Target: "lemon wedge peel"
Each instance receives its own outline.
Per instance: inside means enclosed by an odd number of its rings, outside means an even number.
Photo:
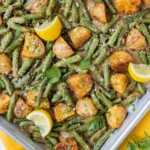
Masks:
[[[135,81],[140,82],[146,82],[150,81],[150,65],[140,64],[136,64],[130,63],[128,67],[128,71],[130,75]]]
[[[41,38],[46,41],[51,41],[55,40],[60,36],[62,28],[62,24],[58,16],[56,16],[53,21],[49,22],[45,22],[41,25],[35,28],[34,29],[37,35]]]
[[[50,115],[47,111],[43,110],[37,110],[33,111],[29,114],[28,114],[26,118],[29,120],[32,120],[35,124],[35,125],[39,127],[40,132],[43,138],[48,135],[51,130],[53,126],[53,122],[51,117]]]

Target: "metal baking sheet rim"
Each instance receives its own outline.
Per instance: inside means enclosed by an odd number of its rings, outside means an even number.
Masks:
[[[150,88],[143,97],[134,104],[134,106],[130,106],[128,109],[128,115],[122,126],[114,132],[112,136],[108,139],[101,149],[102,150],[117,150],[118,147],[127,136],[138,123],[148,111],[149,109],[150,111]],[[16,140],[28,150],[42,150],[46,149],[44,148],[40,145],[31,141],[29,137],[20,131],[16,126],[11,123],[7,122],[4,118],[0,116],[0,129],[4,131]],[[133,112],[133,107],[135,107],[135,109]]]

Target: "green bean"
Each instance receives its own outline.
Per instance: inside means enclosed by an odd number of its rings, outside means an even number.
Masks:
[[[6,117],[7,115],[7,120],[9,121],[13,119],[14,109],[17,99],[17,97],[16,93],[13,93],[13,94],[11,98],[10,104],[8,109],[7,113]]]
[[[45,98],[49,96],[51,89],[52,91],[53,84],[52,83],[48,83],[45,90],[43,94],[44,99]]]
[[[31,77],[28,73],[27,75],[23,76],[23,78],[18,80],[18,82],[16,83],[14,83],[14,87],[18,89],[23,87],[23,86],[27,84]]]
[[[8,78],[6,75],[2,74],[0,77],[0,79],[4,82],[6,89],[10,96],[13,92],[13,87]]]
[[[141,83],[137,83],[138,88],[140,92],[142,95],[145,94],[146,90],[143,84]]]
[[[0,35],[2,35],[6,34],[9,30],[8,28],[3,28],[1,29],[0,30]]]
[[[13,121],[14,124],[18,124],[24,121],[27,121],[27,119],[22,118],[24,119],[20,118],[15,118]]]
[[[66,0],[66,3],[64,11],[64,17],[67,18],[69,14],[69,13],[73,0]]]
[[[103,128],[95,132],[90,138],[89,142],[93,145],[95,144],[95,140],[96,140],[106,131],[106,127]]]
[[[72,70],[68,72],[62,76],[62,80],[65,80],[70,76],[74,74],[74,70]]]
[[[20,48],[16,48],[13,53],[12,60],[12,65],[13,75],[15,78],[18,74],[19,66],[19,60],[20,52]]]
[[[96,65],[101,64],[103,62],[106,57],[108,53],[106,49],[106,46],[102,46],[101,48],[101,52],[99,56],[94,60],[93,64]]]
[[[117,15],[115,16],[113,16],[112,20],[104,25],[101,30],[103,33],[107,33],[112,26],[116,23],[119,18],[119,16]]]
[[[48,136],[53,137],[59,138],[59,134],[56,132],[51,131],[48,135]]]
[[[3,18],[5,20],[9,19],[12,14],[14,7],[13,5],[10,5],[5,11]]]
[[[54,103],[58,102],[62,95],[61,91],[59,89],[53,96],[51,100],[52,103]]]
[[[120,98],[116,98],[118,99],[113,100],[113,104],[117,104],[121,102],[123,100]]]
[[[113,14],[117,13],[116,12],[116,11],[113,5],[113,4],[114,3],[109,0],[104,0],[104,1],[109,9],[112,13]]]
[[[70,97],[68,92],[67,85],[66,83],[62,83],[58,85],[60,86],[58,87],[61,92],[63,98],[67,104],[69,106],[74,107],[74,103],[72,101],[71,97]]]
[[[9,44],[13,38],[13,36],[11,32],[8,32],[1,41],[0,52],[3,52]]]
[[[49,142],[47,140],[40,138],[33,138],[33,141],[39,143],[43,143],[47,144]]]
[[[54,43],[54,41],[50,41],[46,43],[46,50],[47,52],[51,51],[52,47]]]
[[[43,77],[43,73],[40,73],[35,77],[34,81],[37,81]],[[36,72],[36,71],[35,70],[35,72]]]
[[[39,131],[34,131],[31,133],[33,138],[42,138],[41,133],[40,135]],[[29,126],[29,128],[32,127],[34,126]]]
[[[77,0],[77,1],[79,5],[79,7],[84,17],[87,21],[91,21],[90,15],[89,14],[85,6],[85,5],[82,0]]]
[[[54,9],[56,6],[58,2],[58,0],[50,0],[49,3],[49,4],[47,8],[47,16],[51,16],[54,10]]]
[[[104,143],[111,135],[115,129],[111,129],[113,128],[110,129],[107,131],[97,140],[95,145],[94,146],[93,150],[99,150],[100,148]]]
[[[150,19],[148,18],[143,18],[142,17],[141,22],[146,24],[150,24]]]
[[[77,130],[75,129],[81,126],[81,125],[82,124],[78,123],[76,124],[75,124],[67,128],[66,131],[69,132],[73,130]]]
[[[93,41],[93,39],[97,38],[98,37],[95,33],[86,44],[85,44],[83,48],[88,51],[88,50],[90,46]]]
[[[108,45],[111,47],[113,47],[117,39],[122,28],[122,26],[118,26],[115,31],[111,36],[108,42]]]
[[[29,68],[30,68],[34,61],[34,59],[30,58],[26,60],[22,65],[18,72],[18,76],[20,76],[20,77],[24,75]]]
[[[112,107],[113,103],[107,98],[106,97],[104,94],[98,91],[96,91],[96,95],[101,102],[105,105],[107,105],[105,106],[109,108]]]
[[[110,99],[114,98],[113,97],[112,93],[107,91],[103,89],[104,88],[98,85],[98,87],[102,92],[104,95]]]
[[[94,59],[99,56],[102,51],[102,47],[104,46],[100,46],[93,55],[92,58]]]
[[[124,36],[128,29],[128,25],[125,25],[121,31],[118,37],[117,41],[117,45],[116,45],[118,49],[120,46]]]
[[[43,79],[43,80],[39,86],[38,90],[37,101],[38,106],[40,106],[43,92],[45,84],[46,84],[47,80],[48,79]]]
[[[25,121],[19,123],[19,127],[24,128],[28,128],[26,127],[33,126],[34,125],[33,121],[29,120]]]
[[[81,125],[80,127],[76,128],[76,131],[81,132],[86,132],[88,130],[89,124],[84,124],[86,125]]]
[[[104,85],[107,91],[108,89],[109,91],[109,86],[110,74],[109,65],[109,61],[110,60],[106,59],[103,65],[104,77]]]
[[[79,16],[78,9],[75,1],[72,6],[72,12],[71,10],[72,14],[72,17],[74,25],[76,25],[77,24],[79,20]]]
[[[90,148],[86,143],[83,138],[79,136],[79,134],[75,131],[71,132],[72,135],[80,145],[84,150],[90,150]]]
[[[146,53],[142,51],[140,53],[139,51],[139,56],[142,63],[144,64],[148,64],[148,59],[147,61]]]
[[[13,3],[13,0],[5,0],[4,5],[6,7],[7,7]]]
[[[55,145],[59,142],[58,141],[55,137],[46,136],[48,137],[46,137],[48,140],[49,141],[54,145]]]
[[[9,53],[10,52],[16,48],[16,47],[20,46],[24,39],[24,34],[22,34],[16,39],[17,40],[12,43],[7,47],[5,52]]]
[[[145,24],[141,24],[140,27],[142,31],[142,32],[144,35],[147,41],[149,46],[150,46],[150,34]]]
[[[80,55],[76,54],[78,55],[75,55],[71,57],[61,60],[55,64],[53,64],[57,67],[64,67],[70,64],[75,63],[81,60],[82,59]]]
[[[58,16],[62,22],[62,23],[67,30],[70,30],[71,29],[71,25],[70,24],[63,15],[59,14],[58,15]]]
[[[84,59],[88,59],[91,58],[95,50],[99,43],[99,39],[98,38],[94,38],[92,42],[90,47],[89,48],[88,53],[87,51],[86,58]]]
[[[94,66],[93,68],[92,66],[91,70],[95,78],[94,78],[96,81],[97,82],[101,85],[104,86],[104,81],[103,77],[100,72],[101,71],[97,71]]]
[[[85,20],[85,18],[81,18],[80,21],[80,25],[81,25],[87,28],[95,33],[99,33],[99,31],[95,25]]]
[[[150,52],[147,52],[146,56],[147,58],[148,64],[150,64]]]
[[[54,16],[56,13],[56,16],[59,12],[61,6],[62,5],[58,2],[53,12]]]
[[[124,106],[126,106],[131,103],[140,96],[142,95],[138,92],[133,92],[135,93],[130,94],[127,98],[122,101],[121,104]]]
[[[81,68],[77,65],[68,65],[69,69],[74,71],[75,72],[83,73],[87,72],[86,68],[85,70],[79,69]]]
[[[101,110],[103,109],[103,107],[100,103],[94,91],[92,91],[91,94],[90,94],[93,101],[96,107]]]

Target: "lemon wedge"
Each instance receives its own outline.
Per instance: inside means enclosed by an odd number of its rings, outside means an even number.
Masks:
[[[37,110],[33,111],[29,114],[28,114],[26,118],[29,120],[32,120],[35,124],[35,125],[39,127],[40,132],[43,138],[48,135],[51,130],[53,126],[53,122],[51,117],[50,115],[47,111],[43,110]]]
[[[35,28],[34,27],[36,34],[37,32],[37,35],[46,41],[52,41],[56,39],[60,36],[62,28],[62,25],[60,20],[58,16],[56,16],[53,21],[49,22],[45,22],[41,25]]]
[[[146,82],[150,81],[150,65],[140,64],[136,64],[130,63],[128,67],[128,72],[129,72],[131,77],[136,81],[141,82]]]

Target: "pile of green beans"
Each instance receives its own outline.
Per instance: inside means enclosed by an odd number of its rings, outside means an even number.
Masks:
[[[12,72],[0,74],[0,90],[1,94],[8,94],[11,98],[11,100],[6,115],[6,119],[19,126],[23,131],[28,133],[31,138],[34,142],[46,144],[50,150],[56,148],[58,143],[60,143],[60,136],[65,132],[69,138],[73,138],[77,143],[80,149],[87,150],[99,150],[106,141],[116,129],[111,128],[107,122],[105,115],[108,110],[115,105],[120,105],[126,108],[136,99],[144,95],[146,91],[145,84],[139,82],[133,81],[129,75],[129,82],[125,91],[122,95],[114,89],[111,84],[111,76],[116,73],[120,73],[115,71],[110,68],[109,57],[113,52],[124,48],[124,40],[132,28],[137,28],[145,38],[148,49],[137,52],[139,57],[140,63],[150,65],[150,53],[149,49],[150,43],[150,31],[149,27],[150,23],[150,9],[145,9],[131,15],[124,15],[122,18],[122,14],[118,13],[113,3],[109,0],[93,0],[96,5],[103,2],[106,6],[107,12],[107,23],[101,24],[100,26],[95,23],[95,19],[86,4],[81,0],[49,0],[46,5],[42,5],[40,9],[41,11],[37,13],[27,9],[27,6],[34,1],[32,0],[7,0],[0,2],[0,19],[2,19],[2,23],[0,25],[0,55],[5,54],[10,58],[12,67]],[[25,118],[18,118],[15,114],[15,108],[18,98],[21,97],[25,99],[28,92],[33,90],[37,91],[36,99],[37,105],[33,110],[40,109],[43,101],[46,100],[50,103],[50,108],[42,108],[54,115],[54,108],[61,103],[65,103],[71,110],[76,110],[76,104],[79,98],[74,94],[73,94],[67,79],[74,74],[88,74],[91,76],[93,85],[86,97],[91,97],[93,103],[98,111],[98,115],[92,118],[85,116],[80,116],[76,112],[74,116],[68,118],[61,122],[58,122],[53,118],[54,125],[50,133],[44,138],[42,136],[38,127],[34,122]],[[62,59],[57,58],[53,51],[53,46],[56,40],[52,41],[45,41],[40,39],[43,44],[46,52],[41,56],[37,58],[25,58],[22,54],[22,50],[24,47],[26,33],[29,32],[35,34],[34,28],[46,21],[52,21],[57,15],[61,21],[63,27],[62,28],[61,36],[65,39],[66,43],[72,48],[75,54],[69,57]],[[74,47],[69,36],[70,31],[79,26],[83,26],[91,31],[91,37],[85,41],[83,45],[78,48]],[[102,118],[102,122],[99,120],[97,121],[98,127],[94,126],[91,130],[90,125],[99,114]],[[51,71],[52,68],[57,70],[56,72],[48,74],[49,78],[45,75],[47,71]],[[123,70],[120,72],[126,74],[128,74],[127,70]],[[59,78],[51,78],[59,74]],[[81,68],[82,62],[86,69]]]

